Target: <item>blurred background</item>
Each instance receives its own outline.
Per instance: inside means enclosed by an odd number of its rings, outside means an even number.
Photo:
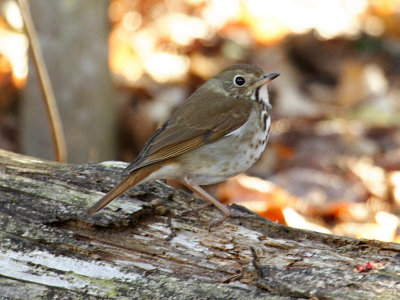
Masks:
[[[295,227],[354,237],[400,242],[399,218],[400,206],[400,0],[153,0],[67,1],[40,0],[29,3],[61,115],[67,142],[69,162],[78,163],[116,159],[130,162],[136,156],[147,139],[175,108],[203,82],[227,66],[238,63],[253,63],[268,72],[278,72],[282,75],[269,86],[273,107],[273,123],[267,149],[257,164],[244,175],[238,176],[218,186],[218,197],[226,203],[239,203],[272,220]],[[29,45],[17,3],[13,0],[0,0],[0,148],[49,159],[55,158],[35,70],[29,58]]]

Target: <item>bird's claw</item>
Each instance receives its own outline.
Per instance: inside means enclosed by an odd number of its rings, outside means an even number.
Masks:
[[[245,213],[233,212],[229,211],[231,212],[227,215],[224,215],[221,219],[213,221],[209,224],[208,229],[209,233],[211,230],[211,228],[216,227],[222,224],[226,219],[231,218],[246,218],[253,217],[253,215]]]

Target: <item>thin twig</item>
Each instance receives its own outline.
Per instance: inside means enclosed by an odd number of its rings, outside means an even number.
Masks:
[[[19,5],[22,17],[24,21],[24,25],[30,44],[30,48],[38,76],[42,92],[52,138],[56,161],[61,162],[66,161],[67,153],[64,134],[61,121],[57,107],[54,94],[46,67],[44,61],[36,31],[32,20],[28,2],[25,0],[17,0]]]

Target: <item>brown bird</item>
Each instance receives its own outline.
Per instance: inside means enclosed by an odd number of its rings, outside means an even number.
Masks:
[[[258,159],[265,148],[267,141],[271,122],[270,113],[271,108],[266,85],[280,74],[276,73],[264,74],[260,68],[250,65],[243,64],[229,67],[210,79],[202,85],[171,115],[170,119],[159,128],[147,142],[138,156],[123,172],[127,176],[89,209],[86,215],[91,216],[121,194],[134,185],[156,180],[174,178],[179,180],[190,189],[200,195],[203,199],[219,208],[227,218],[232,215],[229,209],[203,190],[199,185],[207,185],[221,182],[250,168]]]

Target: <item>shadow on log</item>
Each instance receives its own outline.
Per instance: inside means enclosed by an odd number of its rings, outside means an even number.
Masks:
[[[211,232],[207,230],[209,223],[222,216],[216,208],[209,207],[196,214],[188,215],[184,212],[201,206],[204,202],[183,191],[176,190],[160,182],[134,187],[90,219],[83,217],[85,210],[120,179],[118,173],[126,164],[116,162],[107,162],[100,164],[70,165],[44,161],[0,150],[0,221],[1,225],[0,286],[1,297],[27,299],[71,297],[75,299],[115,298],[138,299],[262,299],[274,297],[281,299],[308,298],[329,299],[400,299],[400,246],[396,244],[346,238],[295,229],[270,222],[256,215],[249,218],[229,219]],[[376,268],[362,272],[354,267],[374,261]]]

